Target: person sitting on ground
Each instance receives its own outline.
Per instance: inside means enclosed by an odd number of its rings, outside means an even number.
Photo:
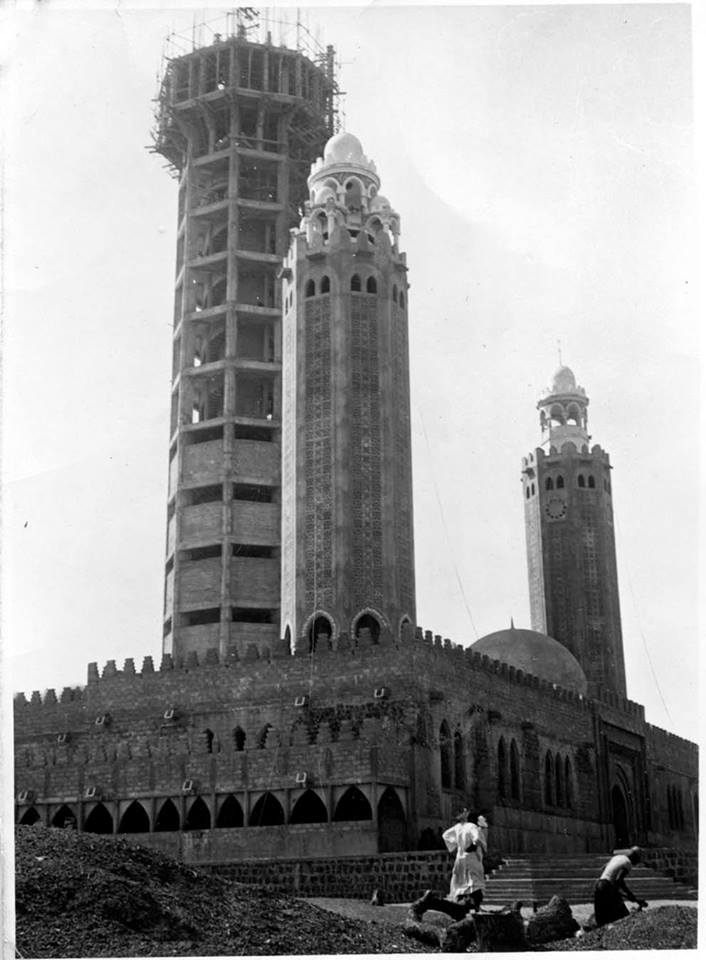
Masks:
[[[638,904],[641,907],[647,907],[647,902],[636,897],[626,885],[625,878],[635,864],[640,863],[641,855],[640,847],[632,846],[627,853],[617,853],[607,862],[595,887],[594,894],[594,909],[596,926],[602,926],[627,916],[629,912],[625,904],[625,899]]]
[[[483,859],[487,850],[487,839],[488,823],[481,813],[475,822],[470,819],[468,808],[464,808],[456,815],[456,822],[443,833],[442,837],[449,852],[457,852],[452,872],[448,899],[439,897],[431,890],[427,890],[411,907],[411,916],[417,921],[421,920],[424,912],[431,909],[446,913],[455,920],[461,920],[472,910],[479,913],[485,887],[485,879]]]

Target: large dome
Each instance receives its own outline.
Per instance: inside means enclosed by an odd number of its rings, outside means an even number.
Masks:
[[[526,629],[518,629],[512,627],[491,633],[475,642],[471,648],[474,652],[506,663],[559,686],[585,695],[587,691],[587,682],[584,672],[576,659],[565,646],[547,635]]]
[[[577,386],[575,377],[573,371],[567,366],[562,365],[556,371],[553,376],[551,388],[552,393],[571,393],[576,392]]]
[[[340,132],[329,139],[325,147],[324,154],[325,161],[329,163],[341,163],[350,162],[359,163],[365,161],[362,145],[356,136],[347,132]]]

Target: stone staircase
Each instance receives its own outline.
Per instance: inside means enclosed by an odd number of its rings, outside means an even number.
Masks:
[[[483,905],[506,905],[520,899],[527,907],[534,902],[544,904],[555,894],[562,896],[572,904],[592,902],[594,885],[608,859],[606,855],[585,854],[581,855],[551,855],[522,858],[507,857],[487,881]],[[677,883],[670,877],[638,863],[632,870],[627,879],[628,886],[636,896],[649,902],[657,900],[698,900],[698,892],[693,888]]]

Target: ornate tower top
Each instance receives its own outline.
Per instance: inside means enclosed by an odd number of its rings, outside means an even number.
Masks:
[[[542,394],[537,404],[540,415],[540,423],[542,434],[542,445],[559,450],[565,442],[573,442],[579,450],[591,440],[587,430],[587,409],[589,402],[585,389],[577,384],[573,371],[567,366],[562,365],[555,372],[551,384]]]
[[[379,194],[380,180],[374,162],[367,157],[358,138],[347,132],[340,132],[326,143],[323,157],[319,157],[312,165],[308,180],[309,198],[305,205],[305,215],[301,224],[310,244],[328,240],[335,226],[346,227],[351,237],[356,238],[362,229],[374,244],[386,233],[393,251],[397,254],[400,219],[386,198]]]

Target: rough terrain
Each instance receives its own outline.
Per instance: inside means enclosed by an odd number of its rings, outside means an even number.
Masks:
[[[240,884],[186,866],[156,852],[120,838],[33,826],[16,828],[16,942],[20,957],[187,956],[436,953],[440,949],[403,935],[407,906],[396,904],[378,907],[360,901],[319,899],[314,903],[266,893],[262,888]],[[602,929],[584,933],[581,937],[532,948],[543,950],[695,949],[697,909],[689,905],[655,906]],[[450,918],[429,911],[424,922],[442,937]],[[585,918],[575,911],[578,921]]]

